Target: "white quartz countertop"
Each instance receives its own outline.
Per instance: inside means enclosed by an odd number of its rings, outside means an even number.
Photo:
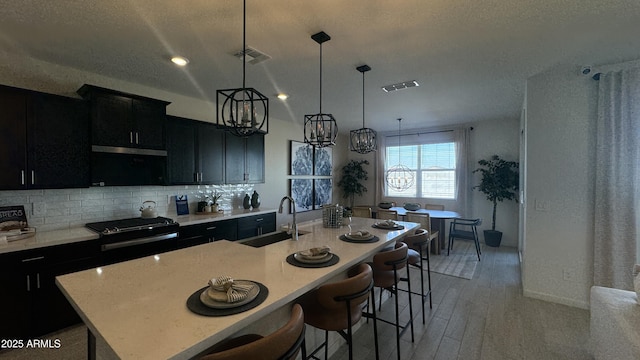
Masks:
[[[99,238],[99,234],[84,227],[77,227],[77,228],[40,232],[36,231],[34,236],[18,240],[5,242],[0,242],[0,254],[51,246],[97,239]],[[171,218],[182,226],[192,225],[235,218],[271,213],[277,210],[265,208],[266,209],[240,209],[226,210],[222,212],[206,214],[194,214],[179,216],[175,215],[165,215],[165,217]]]
[[[56,277],[57,283],[93,334],[102,341],[121,359],[181,359],[194,357],[208,348],[331,279],[368,258],[419,225],[415,223],[398,222],[406,227],[402,230],[390,231],[373,228],[374,219],[354,218],[350,227],[324,228],[321,221],[300,224],[300,230],[309,233],[300,236],[298,241],[287,240],[258,248],[224,240],[116,264]],[[209,279],[221,275],[260,282],[268,288],[269,294],[265,301],[255,308],[238,314],[220,317],[201,316],[191,312],[186,305],[187,298],[198,289],[206,286]],[[330,246],[333,253],[340,257],[339,263],[325,268],[299,268],[286,262],[287,256],[298,251],[324,245]],[[351,243],[340,240],[340,235],[361,229],[369,231],[380,238],[377,243]]]

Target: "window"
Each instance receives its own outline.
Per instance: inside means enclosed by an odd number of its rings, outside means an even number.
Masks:
[[[386,146],[385,171],[399,162],[413,172],[415,179],[414,185],[409,189],[402,191],[397,191],[386,187],[386,196],[426,198],[454,199],[456,195],[456,147],[454,142],[436,143],[399,146]]]

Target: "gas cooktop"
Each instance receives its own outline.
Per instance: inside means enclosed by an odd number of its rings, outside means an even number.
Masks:
[[[147,230],[170,226],[179,226],[179,224],[169,218],[162,217],[150,218],[131,218],[98,222],[89,223],[85,224],[86,227],[103,235],[139,230]]]

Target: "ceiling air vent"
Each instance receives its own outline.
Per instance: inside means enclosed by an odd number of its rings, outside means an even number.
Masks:
[[[256,49],[250,47],[246,47],[245,54],[245,62],[254,65],[272,58],[268,55],[263,53]],[[236,58],[242,59],[243,55],[243,51],[241,50],[233,54]]]
[[[390,92],[400,90],[402,89],[415,87],[419,86],[419,85],[416,80],[410,80],[412,81],[407,81],[395,84],[383,86],[382,89],[386,92]]]

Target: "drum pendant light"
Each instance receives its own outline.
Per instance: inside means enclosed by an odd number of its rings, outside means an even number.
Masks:
[[[362,114],[363,112],[362,128],[350,131],[350,150],[362,154],[372,152],[377,150],[377,142],[376,138],[377,136],[376,132],[372,129],[365,127],[365,72],[372,70],[368,65],[363,65],[356,68],[362,75],[362,91],[363,95],[362,102]]]
[[[320,45],[320,110],[318,114],[305,115],[304,128],[304,142],[315,147],[322,147],[333,146],[338,133],[338,128],[337,123],[332,114],[326,114],[322,113],[322,43],[323,43],[331,39],[329,35],[324,32],[319,32],[310,37]]]
[[[224,126],[226,130],[234,135],[241,137],[246,137],[258,133],[264,134],[268,133],[268,126],[269,104],[268,98],[254,88],[247,88],[245,80],[246,76],[246,53],[247,49],[246,44],[246,0],[243,0],[243,38],[242,61],[242,88],[218,90],[216,93],[217,107],[216,121],[218,126]]]
[[[414,185],[415,179],[414,173],[406,166],[401,164],[400,153],[400,144],[401,140],[400,129],[401,118],[398,119],[399,124],[398,137],[398,163],[390,168],[386,172],[385,180],[387,187],[396,191],[401,192],[406,190],[410,188]]]

